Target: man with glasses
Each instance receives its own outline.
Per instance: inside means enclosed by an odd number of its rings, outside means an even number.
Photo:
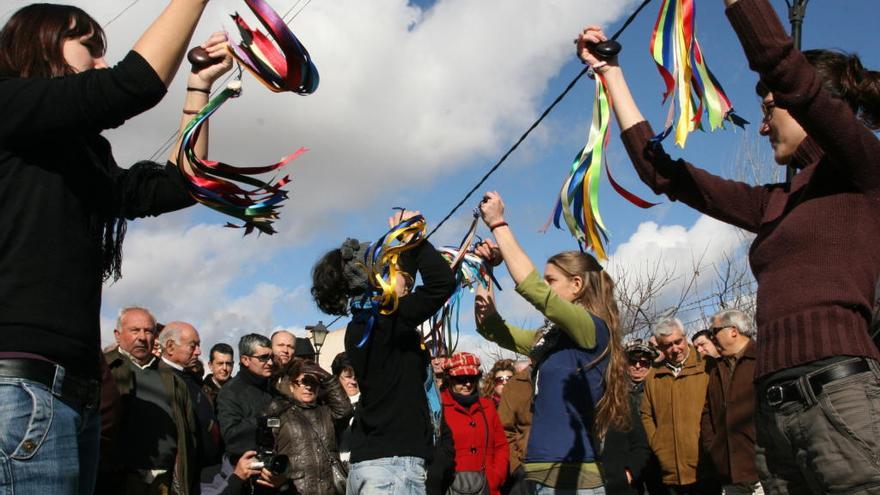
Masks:
[[[244,452],[256,449],[257,418],[265,413],[265,410],[277,393],[269,384],[273,365],[273,356],[270,339],[260,334],[249,334],[242,337],[239,342],[240,366],[239,373],[220,390],[217,400],[218,415],[222,436],[226,444],[226,452],[233,466]]]
[[[754,420],[756,392],[753,384],[757,355],[757,344],[753,338],[754,331],[749,317],[740,310],[722,310],[713,317],[711,331],[721,356],[716,365],[709,372],[709,385],[702,417],[700,440],[704,450],[709,453],[725,494],[763,494],[755,464],[755,424]]]
[[[203,381],[203,390],[214,405],[216,410],[216,402],[217,396],[221,388],[230,380],[234,364],[234,352],[231,346],[225,343],[217,343],[210,349],[208,366],[212,372]]]
[[[638,411],[643,398],[645,381],[655,361],[660,355],[659,351],[652,345],[641,339],[635,339],[626,343],[624,348],[628,361],[628,373],[631,383],[631,390],[630,395],[631,407]],[[661,480],[661,474],[657,458],[652,453],[641,472],[631,483],[636,493],[653,495],[666,493]]]

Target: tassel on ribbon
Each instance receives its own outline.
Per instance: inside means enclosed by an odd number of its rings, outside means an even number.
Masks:
[[[703,129],[702,123],[704,111],[708,117],[710,129],[724,128],[724,122],[728,121],[742,128],[747,122],[736,114],[729,99],[720,84],[709,69],[696,38],[694,0],[663,0],[650,43],[651,54],[665,83],[664,102],[672,96],[664,131],[654,137],[655,141],[661,141],[672,132],[677,99],[678,105],[678,120],[674,125],[676,145],[684,148],[688,134],[695,129]]]
[[[281,202],[287,198],[289,193],[281,188],[290,181],[288,175],[276,181],[265,182],[252,176],[277,170],[307,150],[302,148],[271,165],[259,167],[238,167],[215,161],[200,159],[196,154],[194,146],[202,127],[213,114],[229,99],[239,96],[241,89],[241,81],[232,81],[224,90],[212,98],[193,118],[187,125],[182,133],[180,149],[178,153],[178,164],[186,179],[186,184],[191,195],[195,200],[217,211],[243,221],[243,226],[227,223],[226,227],[245,228],[245,236],[256,229],[265,234],[276,233],[271,224],[280,217],[277,211]],[[236,182],[253,187],[246,190]]]
[[[602,74],[596,74],[596,90],[591,124],[587,143],[574,159],[569,176],[561,188],[559,200],[554,211],[553,222],[556,227],[562,229],[560,219],[564,219],[567,228],[580,244],[583,249],[592,249],[600,260],[607,259],[605,244],[608,240],[608,233],[599,210],[599,186],[604,158],[604,152],[609,140],[609,126],[611,118],[612,102],[605,88],[605,82]],[[622,187],[614,180],[606,164],[606,173],[613,188],[628,201],[641,208],[648,208],[656,205],[640,198]]]
[[[307,50],[290,30],[281,17],[263,0],[244,0],[277,44],[273,44],[269,37],[259,30],[252,29],[237,12],[232,17],[241,35],[242,41],[236,45],[230,44],[230,51],[236,60],[273,92],[291,91],[303,95],[311,94],[317,89],[319,82],[319,74]]]

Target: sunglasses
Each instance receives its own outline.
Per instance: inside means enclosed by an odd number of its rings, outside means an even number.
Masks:
[[[509,376],[496,376],[494,379],[494,384],[497,385],[505,384],[513,377]]]
[[[261,362],[261,363],[265,363],[273,359],[273,355],[274,354],[271,353],[267,354],[257,355],[253,355],[247,356],[253,359],[255,359]]]
[[[450,381],[454,383],[464,384],[465,383],[475,383],[479,381],[479,376],[473,375],[467,375],[465,376],[456,376],[450,377]]]
[[[630,360],[629,362],[631,366],[638,366],[646,368],[651,366],[651,361],[648,359],[642,358],[640,359]]]
[[[318,388],[319,382],[315,377],[307,376],[297,380],[293,380],[293,383],[300,387]]]

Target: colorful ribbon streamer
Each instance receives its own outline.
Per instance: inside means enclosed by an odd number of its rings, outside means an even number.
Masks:
[[[227,227],[245,228],[245,236],[256,229],[265,234],[274,234],[272,223],[279,217],[277,209],[288,194],[282,187],[290,181],[287,175],[273,183],[260,180],[251,176],[276,171],[307,150],[303,148],[282,158],[279,162],[267,166],[257,167],[236,167],[220,162],[200,159],[195,152],[194,146],[203,125],[226,101],[241,94],[241,82],[236,80],[231,82],[223,91],[211,98],[204,108],[197,113],[184,129],[178,154],[178,164],[187,179],[186,183],[192,197],[197,201],[215,210],[243,221],[243,226],[227,223]],[[235,182],[254,187],[252,189],[244,189]]]
[[[671,133],[675,114],[675,101],[678,100],[678,120],[675,124],[675,143],[684,149],[688,134],[695,129],[703,129],[702,120],[705,111],[712,131],[719,127],[724,128],[724,122],[729,121],[740,128],[749,123],[734,113],[732,105],[720,84],[709,69],[696,38],[694,0],[663,0],[651,39],[650,46],[651,54],[665,83],[664,102],[672,95],[665,130],[654,138],[659,142]]]
[[[554,211],[553,222],[556,227],[561,229],[560,219],[564,219],[569,231],[578,241],[583,249],[591,248],[600,260],[608,259],[604,245],[608,239],[608,234],[599,210],[599,188],[605,149],[609,140],[609,127],[613,105],[609,95],[605,88],[605,82],[602,74],[596,74],[596,90],[591,124],[586,145],[575,157],[569,176],[561,188],[559,200]],[[620,186],[611,175],[610,168],[606,165],[606,173],[613,188],[628,201],[641,208],[647,208],[657,205],[642,199]]]
[[[478,284],[487,289],[494,283],[496,288],[501,289],[490,268],[481,257],[460,248],[444,247],[439,249],[440,253],[450,264],[454,271],[456,279],[456,289],[443,306],[430,320],[430,340],[437,349],[432,349],[432,351],[445,347],[450,355],[455,352],[460,334],[459,326],[462,296],[466,290],[473,293]],[[436,357],[436,351],[431,353]],[[457,259],[459,264],[455,265]]]
[[[269,89],[275,92],[291,91],[302,95],[311,94],[317,89],[319,82],[319,74],[307,50],[290,30],[281,17],[263,0],[245,0],[247,5],[267,30],[276,43],[277,48],[265,34],[258,30],[251,29],[241,16],[236,13],[232,17],[240,32],[242,40],[238,45],[229,44],[231,53],[240,63]]]
[[[425,239],[426,222],[423,216],[415,215],[393,227],[368,248],[364,255],[364,264],[373,290],[357,303],[358,316],[361,320],[366,319],[366,328],[358,347],[362,347],[369,339],[377,314],[388,315],[396,311],[399,301],[397,293],[397,276],[401,271],[398,264],[400,254],[416,247]]]

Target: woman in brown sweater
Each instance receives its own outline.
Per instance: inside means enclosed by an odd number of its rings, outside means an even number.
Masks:
[[[749,255],[757,286],[758,359],[756,372],[758,401],[757,463],[764,487],[771,493],[834,493],[880,486],[880,373],[879,354],[867,331],[880,270],[880,178],[880,142],[872,131],[880,121],[880,74],[864,69],[856,56],[821,50],[802,53],[795,49],[768,0],[725,0],[728,16],[752,67],[760,76],[758,88],[764,114],[759,132],[770,140],[776,163],[794,166],[800,170],[791,183],[754,186],[717,177],[682,160],[674,160],[650,139],[656,134],[644,120],[630,94],[616,59],[597,69],[606,80],[627,151],[642,180],[653,189],[713,217],[756,234]],[[592,46],[606,38],[598,27],[589,27],[577,36],[578,54],[585,63],[595,66],[599,63]]]

